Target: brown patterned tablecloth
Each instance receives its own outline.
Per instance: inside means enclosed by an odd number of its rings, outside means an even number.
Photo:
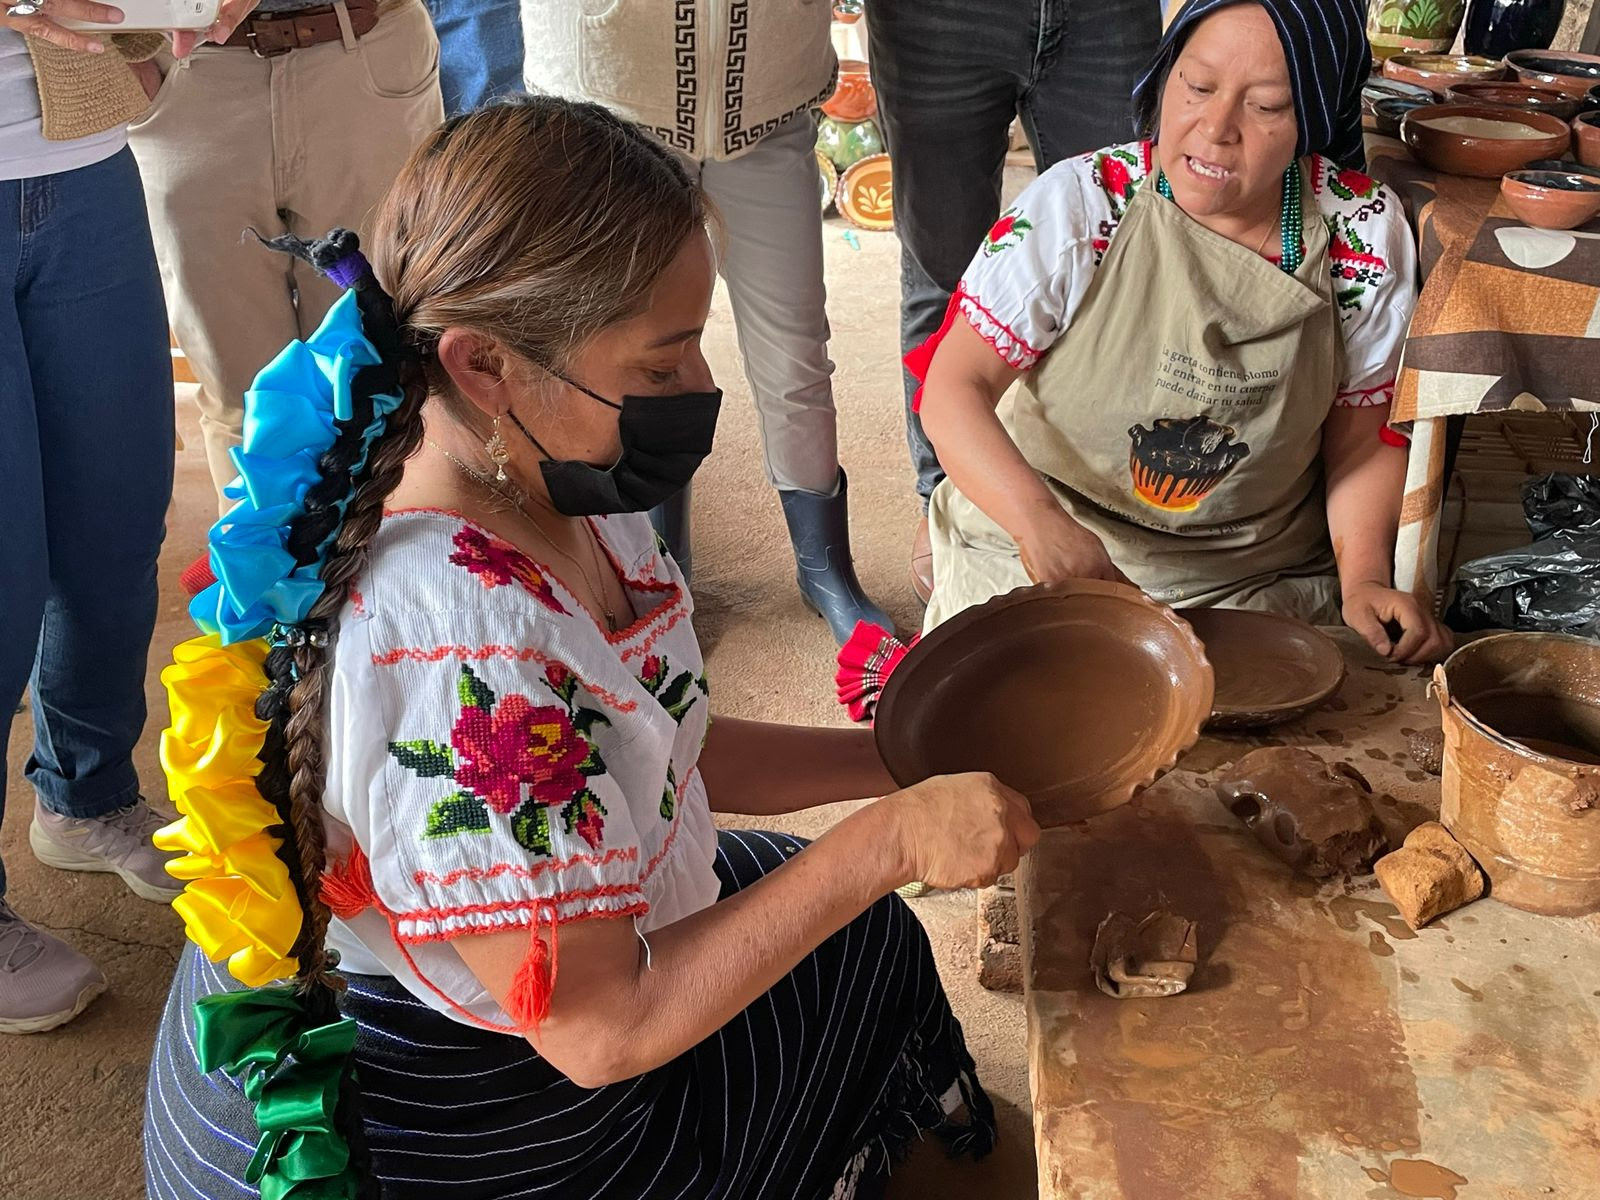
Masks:
[[[1445,482],[1443,417],[1510,410],[1563,412],[1600,410],[1600,220],[1570,232],[1539,230],[1522,225],[1499,196],[1499,180],[1442,175],[1416,161],[1399,141],[1368,133],[1367,146],[1371,174],[1398,192],[1418,237],[1422,289],[1403,356],[1391,419],[1411,425],[1413,440],[1396,560],[1396,586],[1430,598],[1438,591],[1437,535]]]

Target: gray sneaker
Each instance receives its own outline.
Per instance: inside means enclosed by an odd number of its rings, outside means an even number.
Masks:
[[[44,864],[64,870],[117,873],[137,896],[159,903],[169,903],[182,892],[182,884],[164,871],[164,864],[178,855],[157,850],[150,840],[153,832],[169,822],[155,811],[141,798],[132,804],[99,818],[72,818],[51,812],[36,800],[34,817],[29,832],[30,845],[36,857]]]
[[[20,1034],[42,1032],[66,1023],[83,1011],[106,987],[106,978],[94,963],[65,942],[28,924],[0,899],[0,1033]]]

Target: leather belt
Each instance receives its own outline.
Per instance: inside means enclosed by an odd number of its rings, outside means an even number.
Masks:
[[[260,13],[247,18],[224,44],[229,47],[249,49],[259,57],[268,58],[280,56],[297,49],[344,40],[345,33],[339,9],[343,7],[348,15],[351,36],[359,38],[370,32],[378,22],[378,0],[345,0],[343,6],[331,4],[296,11]]]

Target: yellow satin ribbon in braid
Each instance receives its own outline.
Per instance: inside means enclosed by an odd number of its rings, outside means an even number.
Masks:
[[[185,642],[174,649],[174,662],[161,673],[171,708],[171,725],[162,735],[161,760],[180,819],[158,831],[152,840],[159,849],[183,853],[166,868],[187,885],[173,905],[185,922],[188,937],[213,961],[227,960],[230,973],[246,986],[260,986],[295,974],[296,964],[289,956],[304,917],[285,864],[276,855],[282,840],[267,832],[281,820],[254,785],[268,724],[254,716],[254,706],[265,687],[266,641],[259,639],[223,645],[215,633]]]

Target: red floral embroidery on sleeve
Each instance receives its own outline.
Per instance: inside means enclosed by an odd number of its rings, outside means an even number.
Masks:
[[[568,615],[568,611],[555,595],[545,574],[531,559],[510,544],[494,538],[471,526],[463,526],[454,536],[455,551],[448,560],[453,564],[464,568],[475,576],[489,589],[516,583],[551,611],[561,615]]]

